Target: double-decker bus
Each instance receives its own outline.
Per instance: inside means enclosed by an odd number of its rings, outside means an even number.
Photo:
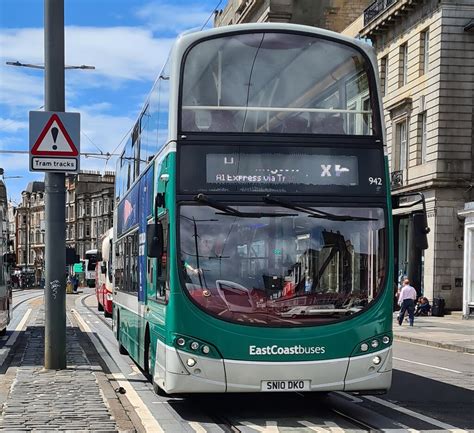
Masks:
[[[97,253],[97,249],[90,249],[85,252],[84,257],[84,276],[85,282],[89,288],[94,288],[96,284],[96,275]]]
[[[10,274],[14,259],[14,254],[9,252],[8,241],[8,208],[6,188],[4,182],[0,179],[0,336],[6,334],[7,327],[10,321],[12,309],[12,291],[10,279]]]
[[[376,57],[368,44],[329,31],[297,25],[267,23],[232,26],[180,35],[146,102],[117,164],[116,193],[118,202],[114,222],[114,328],[121,353],[127,352],[152,378],[155,390],[168,393],[298,391],[334,391],[386,392],[391,385],[392,368],[393,245],[388,170],[380,96],[378,92]]]
[[[112,317],[113,269],[112,265],[113,263],[112,248],[113,228],[109,228],[102,237],[99,243],[98,256],[99,259],[96,265],[96,294],[98,305],[98,311],[104,311],[104,315],[107,317]]]

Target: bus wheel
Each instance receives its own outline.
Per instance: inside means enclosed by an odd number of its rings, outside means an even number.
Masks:
[[[104,308],[102,304],[98,301],[98,311],[100,312],[104,311]]]
[[[2,336],[6,335],[7,329],[6,325],[4,329],[0,331],[0,336]]]
[[[118,343],[118,349],[120,354],[123,355],[129,354],[128,353],[128,351],[126,349],[122,344],[120,340],[120,317],[118,313],[117,316],[117,335],[116,335]]]
[[[152,359],[151,355],[152,351],[151,348],[151,344],[149,332],[149,329],[147,328],[145,336],[145,342],[144,363],[144,369],[150,381],[153,382],[153,373],[154,367],[152,364]]]
[[[169,397],[169,395],[160,387],[154,382],[152,382],[153,384],[153,389],[156,394],[163,397]]]

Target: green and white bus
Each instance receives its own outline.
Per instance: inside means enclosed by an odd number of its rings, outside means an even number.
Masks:
[[[114,328],[121,353],[127,352],[152,378],[155,389],[169,394],[284,391],[338,391],[385,392],[390,388],[392,370],[393,244],[388,168],[375,56],[369,44],[313,27],[273,23],[232,26],[184,34],[177,39],[118,161],[114,229]]]

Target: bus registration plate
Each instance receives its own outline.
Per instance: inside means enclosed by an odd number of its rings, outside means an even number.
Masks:
[[[261,391],[272,392],[305,391],[310,391],[310,380],[265,380],[261,382]]]

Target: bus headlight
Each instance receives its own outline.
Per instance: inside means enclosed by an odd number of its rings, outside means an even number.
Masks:
[[[192,366],[196,365],[196,360],[193,358],[188,358],[186,362],[189,367],[194,367]]]
[[[176,340],[177,345],[182,347],[184,346],[186,342],[184,338],[181,337]]]
[[[367,343],[363,343],[360,345],[360,349],[362,352],[366,352],[369,348],[369,347]]]
[[[204,345],[201,350],[203,350],[201,351],[205,354],[209,354],[210,350],[209,346],[205,345]]]
[[[375,365],[379,365],[381,361],[381,358],[379,356],[375,356],[372,360],[373,364]]]
[[[379,346],[379,341],[375,339],[371,341],[371,347],[375,349],[376,348]]]
[[[382,341],[384,344],[389,344],[390,340],[391,339],[387,336],[383,336]]]

